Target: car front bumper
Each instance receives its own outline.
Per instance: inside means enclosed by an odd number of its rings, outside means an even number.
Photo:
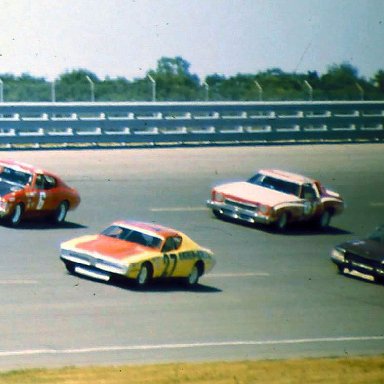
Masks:
[[[343,271],[349,273],[355,271],[365,275],[369,275],[383,279],[384,277],[384,265],[381,267],[375,266],[363,261],[359,262],[352,260],[342,259],[331,254],[331,261],[339,267]]]
[[[89,277],[98,278],[102,280],[109,280],[109,277],[113,275],[118,275],[127,276],[129,268],[126,266],[97,257],[90,255],[73,251],[70,251],[65,249],[61,249],[60,258],[65,264],[69,264],[73,265],[75,271],[81,274],[89,276]]]
[[[208,208],[209,208],[223,216],[243,221],[251,223],[255,223],[270,224],[274,222],[273,218],[269,215],[264,215],[259,212],[255,212],[254,210],[250,210],[228,204],[224,202],[219,202],[211,200],[207,200],[206,204]]]

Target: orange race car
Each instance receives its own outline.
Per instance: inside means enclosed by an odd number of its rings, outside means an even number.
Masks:
[[[122,277],[133,279],[138,286],[145,286],[151,279],[162,278],[181,278],[189,285],[196,285],[200,277],[211,270],[215,264],[215,260],[211,251],[199,245],[182,232],[156,224],[133,221],[116,221],[106,228],[100,234],[84,236],[70,240],[61,244],[61,252],[60,257],[69,272],[90,277],[99,280],[108,281],[113,277]]]
[[[23,218],[28,217],[44,216],[50,218],[57,224],[64,222],[68,210],[73,210],[79,205],[80,201],[79,193],[75,189],[70,187],[66,184],[57,176],[52,173],[30,165],[11,160],[0,160],[0,218],[7,220],[10,225],[17,226]]]

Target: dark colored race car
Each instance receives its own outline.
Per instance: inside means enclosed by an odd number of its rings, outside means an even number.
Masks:
[[[374,230],[367,238],[353,240],[335,246],[331,253],[331,259],[336,265],[339,272],[344,273],[354,274],[364,278],[374,279],[377,282],[384,283],[384,225],[381,225]]]

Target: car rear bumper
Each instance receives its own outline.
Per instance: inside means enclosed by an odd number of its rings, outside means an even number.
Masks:
[[[227,204],[224,202],[219,202],[211,200],[207,200],[206,204],[208,208],[209,208],[223,216],[251,223],[256,223],[269,224],[274,221],[271,216],[266,216],[252,210],[249,210]]]

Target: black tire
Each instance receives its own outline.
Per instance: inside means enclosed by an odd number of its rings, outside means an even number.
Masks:
[[[318,227],[322,229],[324,229],[328,227],[330,223],[332,217],[332,213],[328,210],[325,210],[318,219],[317,224]]]
[[[344,268],[343,266],[339,264],[334,264],[336,265],[336,269],[338,274],[344,274]]]
[[[202,273],[203,273],[201,265],[198,262],[193,265],[193,266],[190,273],[189,274],[186,278],[185,281],[186,285],[191,287],[197,285],[200,277],[201,277]]]
[[[147,286],[152,277],[152,269],[149,263],[143,263],[141,267],[138,275],[136,279],[136,285],[141,288]]]
[[[71,262],[65,262],[65,266],[67,270],[70,274],[75,274],[75,265]]]
[[[219,219],[222,219],[223,215],[219,212],[221,211],[216,210],[212,210],[214,216]]]
[[[59,205],[55,211],[53,215],[53,222],[57,224],[61,224],[65,221],[69,206],[68,202],[66,201],[62,201]]]
[[[10,216],[9,217],[9,224],[14,227],[17,227],[20,223],[21,222],[24,211],[24,207],[23,204],[19,203],[14,207],[14,208]]]
[[[284,231],[287,227],[288,223],[288,214],[285,212],[284,212],[280,214],[278,219],[275,224],[276,228],[280,231]]]

